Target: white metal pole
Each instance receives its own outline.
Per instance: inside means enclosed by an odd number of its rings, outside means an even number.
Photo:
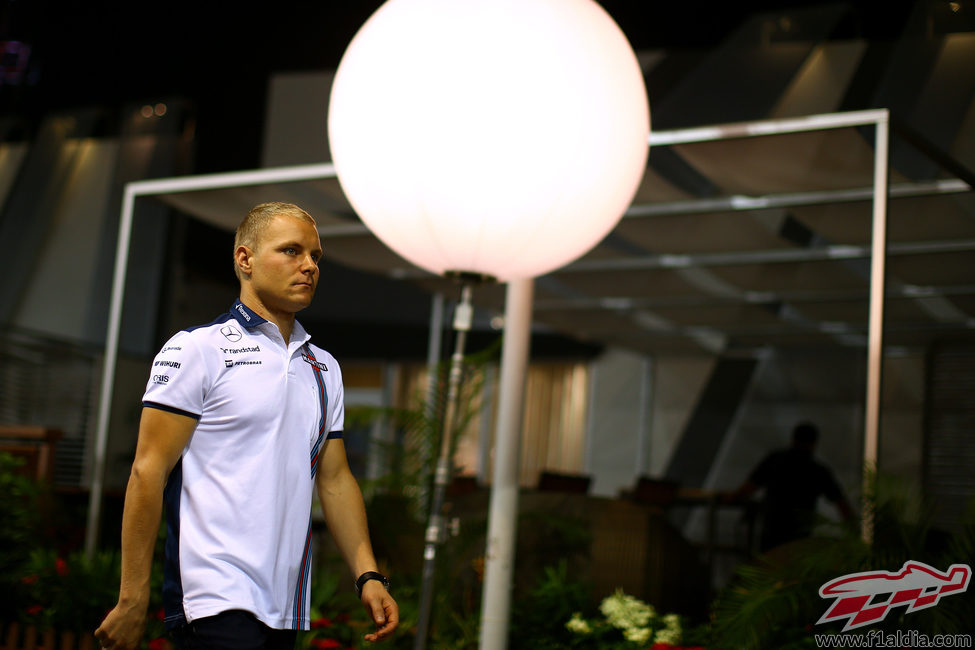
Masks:
[[[867,387],[865,415],[863,501],[862,526],[861,531],[864,541],[871,543],[873,539],[873,519],[872,504],[867,502],[871,489],[870,480],[877,467],[878,457],[883,355],[883,319],[885,280],[888,172],[889,156],[889,113],[885,109],[876,121],[874,168],[874,191],[872,223],[870,290],[868,336]]]
[[[103,498],[107,443],[120,334],[120,327],[131,235],[135,199],[136,194],[132,185],[128,183],[124,189],[117,244],[105,348],[97,420],[93,463],[91,469],[89,503],[85,544],[86,555],[92,559],[98,542]]]
[[[500,374],[500,392],[496,432],[495,456],[489,513],[480,638],[480,649],[485,650],[498,650],[506,648],[509,617],[517,522],[519,479],[518,475],[524,402],[524,391],[530,344],[531,316],[534,282],[533,278],[509,281],[506,290],[505,323]]]

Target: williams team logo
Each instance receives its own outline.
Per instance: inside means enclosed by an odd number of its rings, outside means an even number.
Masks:
[[[241,315],[248,323],[252,320],[245,307],[242,304],[238,303],[236,305],[236,309]]]
[[[960,594],[967,590],[971,576],[971,567],[965,564],[953,564],[943,573],[921,562],[907,561],[899,572],[871,571],[844,575],[820,586],[819,594],[823,599],[836,598],[835,602],[819,620],[817,624],[847,619],[843,631],[882,621],[893,607],[906,605],[908,613],[935,606],[943,596]]]
[[[236,342],[242,339],[242,334],[235,326],[231,325],[226,325],[220,329],[221,334],[227,339],[232,342]]]
[[[314,367],[321,371],[327,371],[328,370],[325,364],[321,362],[314,359],[307,354],[302,352],[301,356],[304,361],[310,364]]]

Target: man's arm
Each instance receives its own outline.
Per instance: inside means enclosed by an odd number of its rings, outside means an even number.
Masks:
[[[316,483],[326,523],[338,547],[355,578],[368,571],[378,570],[369,536],[365,508],[360,489],[348,466],[344,443],[341,439],[332,439],[327,441],[319,461]],[[380,582],[372,580],[365,583],[361,593],[361,599],[377,626],[376,632],[365,636],[365,640],[376,641],[387,637],[395,630],[399,621],[398,605]]]
[[[761,487],[750,479],[746,479],[736,490],[723,494],[722,501],[727,504],[731,504],[743,501],[756,493]]]
[[[823,493],[837,508],[844,522],[851,523],[855,522],[856,515],[845,495],[843,490],[837,481],[832,471],[827,467],[823,465]]]
[[[154,549],[161,517],[163,492],[169,475],[194,431],[197,421],[190,417],[152,408],[144,408],[141,417],[136,453],[126,491],[123,511],[121,548],[122,552],[120,593],[117,605],[111,610],[95,633],[102,646],[126,650],[139,647],[143,638],[150,595],[150,579]]]

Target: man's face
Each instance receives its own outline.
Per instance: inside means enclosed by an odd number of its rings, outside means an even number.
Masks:
[[[316,290],[319,274],[318,263],[322,255],[322,249],[318,232],[313,225],[295,217],[280,214],[272,220],[260,237],[255,250],[251,251],[250,259],[251,269],[250,277],[251,289],[266,308],[274,312],[296,313],[310,304]]]

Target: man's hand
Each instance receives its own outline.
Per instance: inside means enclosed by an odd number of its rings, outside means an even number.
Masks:
[[[144,636],[147,616],[147,607],[138,605],[124,605],[120,603],[110,611],[100,626],[94,633],[102,648],[111,648],[115,650],[134,650],[140,646]]]
[[[380,581],[370,580],[363,585],[361,599],[363,604],[377,626],[376,632],[364,635],[365,640],[372,642],[384,640],[390,636],[399,624],[399,612],[398,605]]]

